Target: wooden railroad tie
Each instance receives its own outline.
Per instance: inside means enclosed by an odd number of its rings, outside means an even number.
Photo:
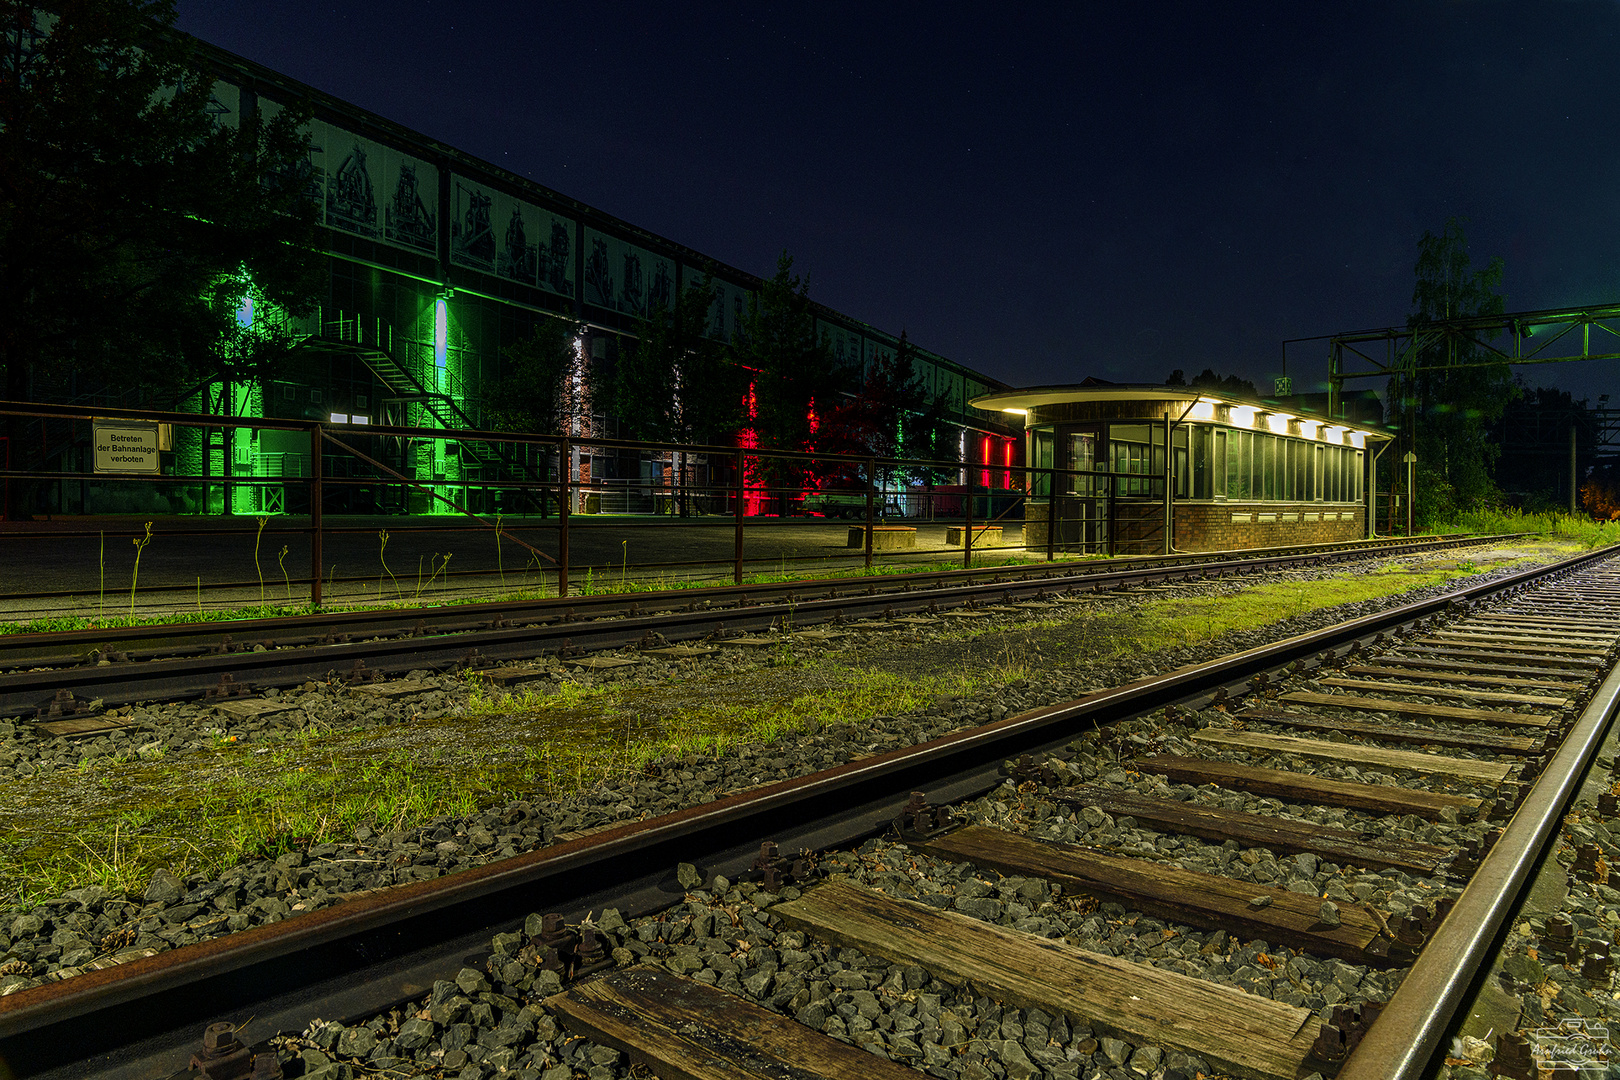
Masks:
[[[1514,711],[1490,710],[1428,704],[1347,694],[1324,694],[1300,691],[1280,694],[1276,700],[1301,704],[1335,707],[1363,711],[1389,712],[1466,722],[1485,723],[1503,727],[1546,728],[1552,723],[1547,716]]]
[[[1583,669],[1593,673],[1607,666],[1604,660],[1572,655],[1547,655],[1532,653],[1501,651],[1456,645],[1417,645],[1406,648],[1410,652],[1415,652],[1424,657],[1448,657],[1469,661],[1505,661],[1522,669],[1527,666],[1542,670],[1553,669],[1561,673],[1575,669]],[[1394,657],[1379,657],[1380,660],[1398,659]]]
[[[1264,847],[1275,853],[1313,853],[1329,861],[1361,867],[1396,869],[1425,876],[1436,873],[1441,863],[1453,853],[1448,848],[1396,839],[1371,839],[1350,830],[1178,801],[1089,785],[1078,785],[1053,792],[1051,797],[1072,806],[1093,807],[1116,817],[1128,816],[1157,831],[1194,836],[1219,843],[1231,839],[1246,847]]]
[[[917,964],[941,981],[958,986],[970,984],[1005,1003],[1080,1018],[1132,1038],[1203,1057],[1219,1068],[1253,1080],[1293,1080],[1311,1070],[1303,1067],[1317,1032],[1311,1011],[1164,969],[1075,948],[1065,943],[994,926],[969,917],[835,880],[771,908],[784,923],[826,940],[898,963]]]
[[[1331,927],[1320,920],[1323,898],[1142,859],[1108,855],[1081,846],[1033,839],[989,827],[973,825],[908,846],[951,861],[966,861],[1008,874],[1042,877],[1062,885],[1066,892],[1078,892],[1121,902],[1160,917],[1335,956],[1353,963],[1409,964],[1411,955],[1389,956],[1391,940],[1376,917],[1349,900],[1340,907],[1339,922]]]
[[[1196,785],[1209,784],[1297,802],[1342,807],[1380,814],[1411,814],[1437,821],[1445,809],[1454,809],[1463,819],[1477,814],[1481,803],[1478,799],[1393,786],[1356,783],[1310,774],[1174,755],[1159,755],[1135,759],[1132,767],[1147,775],[1163,775],[1171,781]]]
[[[1365,723],[1312,714],[1296,713],[1273,709],[1253,708],[1234,715],[1234,719],[1283,725],[1300,729],[1327,732],[1336,731],[1348,736],[1358,736],[1380,741],[1493,750],[1521,756],[1529,754],[1539,745],[1536,739],[1519,736],[1485,734],[1467,730],[1445,730],[1408,725]]]
[[[1423,774],[1445,775],[1492,784],[1500,784],[1514,769],[1508,763],[1450,757],[1425,753],[1254,732],[1229,732],[1206,728],[1190,735],[1193,741],[1224,747],[1298,755],[1341,762],[1407,770]]]
[[[1322,685],[1377,692],[1391,692],[1438,697],[1529,705],[1553,709],[1557,709],[1574,704],[1568,697],[1543,695],[1512,691],[1494,691],[1446,687],[1428,687],[1390,681],[1328,677],[1319,680]]]
[[[1448,645],[1464,645],[1487,646],[1510,653],[1537,654],[1548,654],[1558,657],[1566,656],[1599,658],[1607,656],[1607,649],[1566,646],[1561,644],[1540,644],[1517,641],[1513,639],[1490,635],[1439,633],[1417,639],[1419,643],[1432,643]]]
[[[1380,659],[1379,664],[1348,666],[1342,669],[1345,674],[1358,675],[1390,676],[1408,680],[1499,686],[1512,686],[1560,690],[1574,692],[1581,690],[1585,684],[1574,681],[1487,673],[1469,674],[1471,669],[1487,669],[1488,665],[1456,665],[1461,671],[1439,662],[1411,660],[1389,657]],[[1496,671],[1510,671],[1515,669],[1497,668]]]
[[[831,1080],[914,1080],[918,1074],[909,1067],[886,1060],[733,995],[655,967],[638,966],[602,975],[544,1000],[566,1029],[621,1051],[662,1078],[684,1080],[795,1080],[819,1077]]]

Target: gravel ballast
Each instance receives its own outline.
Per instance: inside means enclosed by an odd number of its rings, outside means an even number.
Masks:
[[[0,993],[336,903],[351,893],[437,876],[621,821],[655,815],[1158,673],[1454,589],[1448,586],[1317,611],[1198,646],[1035,671],[992,694],[845,729],[836,725],[781,743],[668,762],[660,772],[567,800],[522,800],[467,817],[435,819],[418,828],[378,832],[362,826],[349,840],[244,863],[217,877],[157,873],[139,898],[111,896],[93,885],[0,917]],[[771,895],[721,880],[657,916],[627,922],[611,911],[596,918],[620,961],[647,960],[741,994],[836,1036],[945,1077],[1177,1077],[1211,1072],[1196,1058],[1095,1033],[1078,1019],[1008,1009],[936,982],[920,969],[891,966],[781,930],[770,914]],[[1400,974],[1302,957],[1224,935],[1130,915],[1121,907],[1064,897],[1048,884],[940,862],[885,840],[824,858],[822,872],[1022,930],[1234,985],[1319,1012],[1333,1005],[1386,998]],[[490,965],[439,985],[417,1006],[349,1028],[320,1023],[282,1045],[283,1057],[301,1056],[307,1075],[340,1077],[372,1070],[481,1079],[501,1072],[552,1079],[630,1075],[618,1052],[564,1036],[537,1000],[553,989],[550,973],[527,970],[521,940],[496,938]],[[966,807],[971,819],[1039,837],[1094,846],[1397,912],[1447,893],[1446,881],[1355,871],[1301,857],[1278,857],[1157,834],[1089,808],[1066,808],[1037,787],[1007,785]],[[345,728],[452,714],[465,690],[460,680],[416,672],[432,688],[404,703],[357,702],[355,691],[320,683],[286,693],[297,709],[238,726],[199,706],[146,707],[131,732],[88,747],[12,734],[0,759],[19,776],[158,743],[171,753],[213,745],[223,737],[251,743],[318,723]],[[1090,783],[1255,812],[1277,812],[1446,846],[1481,834],[1484,825],[1367,816],[1170,784],[1120,769],[1120,753],[1192,752],[1186,737],[1209,718],[1154,718],[1119,724],[1075,742],[1073,760],[1055,765]],[[955,647],[943,628],[861,635],[857,624],[848,663],[919,646]],[[1400,776],[1321,762],[1320,774],[1369,783],[1401,782]],[[1295,571],[1202,585],[1176,595],[1207,595],[1266,580],[1302,580]],[[1111,614],[1142,604],[1139,593],[1097,600]],[[669,673],[645,664],[619,679],[658,681]],[[718,663],[735,667],[758,662],[729,652]],[[1488,796],[1459,781],[1451,790]],[[1252,764],[1281,764],[1234,753]]]

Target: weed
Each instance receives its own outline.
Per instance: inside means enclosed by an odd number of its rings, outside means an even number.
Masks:
[[[100,588],[98,604],[98,614],[104,614],[105,596],[105,531],[99,532],[100,542],[98,561],[100,572]]]
[[[502,588],[505,589],[504,566],[502,547],[502,530],[503,514],[497,512],[495,526],[495,538],[497,550],[497,559],[499,578]]]
[[[265,604],[265,592],[263,575],[259,557],[260,545],[263,532],[270,519],[265,514],[257,517],[258,526],[255,537],[254,556],[254,561],[260,588],[260,605]]]
[[[131,539],[136,549],[136,553],[132,576],[129,618],[134,619],[134,609],[139,567],[141,555],[151,540],[152,522],[145,522],[145,537]]]
[[[388,567],[384,557],[389,535],[386,530],[379,530],[380,543],[379,554],[379,560],[384,570],[395,585],[396,593],[396,598],[402,597],[402,592],[398,586],[397,580]],[[379,601],[381,594],[381,578],[378,578],[378,595]]]
[[[285,597],[287,603],[291,604],[290,579],[286,570],[284,560],[289,551],[288,545],[283,545],[278,554],[278,564],[284,577]]]

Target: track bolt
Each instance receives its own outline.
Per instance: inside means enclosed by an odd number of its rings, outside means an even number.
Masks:
[[[1488,1067],[1489,1074],[1493,1077],[1506,1077],[1510,1080],[1535,1080],[1538,1069],[1531,1055],[1528,1039],[1517,1031],[1502,1034],[1498,1039],[1495,1054]]]
[[[253,1056],[250,1050],[235,1038],[236,1026],[226,1022],[210,1024],[204,1031],[202,1052],[191,1057],[190,1064],[207,1080],[237,1080],[248,1075],[253,1066]]]
[[[1339,1028],[1329,1024],[1322,1024],[1310,1051],[1311,1059],[1327,1063],[1339,1062],[1343,1060],[1347,1053],[1344,1034]]]
[[[1620,813],[1620,798],[1612,793],[1604,793],[1598,796],[1597,805],[1598,813],[1606,817],[1613,817]]]
[[[1421,948],[1425,940],[1425,935],[1422,920],[1409,914],[1400,917],[1397,921],[1395,932],[1396,941],[1402,945],[1414,949]]]
[[[1612,977],[1614,968],[1612,957],[1601,951],[1592,951],[1587,954],[1582,963],[1581,972],[1582,977],[1592,982],[1607,984]]]
[[[1577,848],[1570,872],[1583,877],[1597,877],[1599,871],[1600,849],[1594,844],[1583,844]]]
[[[277,1055],[272,1051],[268,1051],[255,1055],[253,1059],[252,1080],[282,1080],[284,1074]]]

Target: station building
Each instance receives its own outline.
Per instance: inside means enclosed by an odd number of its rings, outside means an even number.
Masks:
[[[972,400],[973,405],[1023,419],[1031,488],[1025,504],[1025,543],[1028,548],[1115,554],[1221,550],[1347,540],[1371,536],[1371,481],[1377,459],[1395,437],[1378,426],[1291,412],[1283,406],[1211,393],[1201,388],[1101,385],[1037,386],[993,392]]]
[[[483,390],[499,377],[502,349],[530,336],[539,321],[556,318],[584,327],[580,357],[611,364],[621,344],[657,306],[671,307],[688,284],[709,277],[716,289],[708,326],[716,340],[733,339],[761,279],[233,54],[198,41],[198,55],[216,78],[212,107],[219,123],[235,126],[251,115],[270,118],[294,100],[313,105],[308,193],[316,204],[329,274],[319,310],[305,320],[280,319],[300,341],[282,376],[263,386],[212,382],[179,403],[181,410],[242,417],[289,417],[341,423],[484,429]],[[279,480],[310,475],[309,443],[297,432],[175,431],[175,472],[234,481],[170,494],[172,512],[269,513],[298,510],[300,485]],[[959,428],[964,470],[1011,463],[1022,448],[1007,414],[974,406],[973,399],[1005,384],[926,349],[916,350],[916,369],[925,391],[944,400],[949,420]],[[460,491],[513,469],[493,447],[463,441],[426,439],[371,448],[408,477]],[[571,477],[601,489],[588,505],[638,510],[658,463],[588,448],[573,454]],[[848,393],[899,345],[896,336],[824,306],[812,305],[818,334],[853,375]],[[437,512],[444,506],[393,486],[348,491],[354,511]],[[583,395],[565,404],[569,434],[607,438],[619,435],[614,418],[593,411]],[[278,318],[248,304],[238,319]],[[114,387],[93,403],[125,406]],[[334,456],[325,475],[340,475],[347,462]],[[773,446],[769,432],[759,432],[759,444]],[[72,468],[71,447],[60,463]]]

